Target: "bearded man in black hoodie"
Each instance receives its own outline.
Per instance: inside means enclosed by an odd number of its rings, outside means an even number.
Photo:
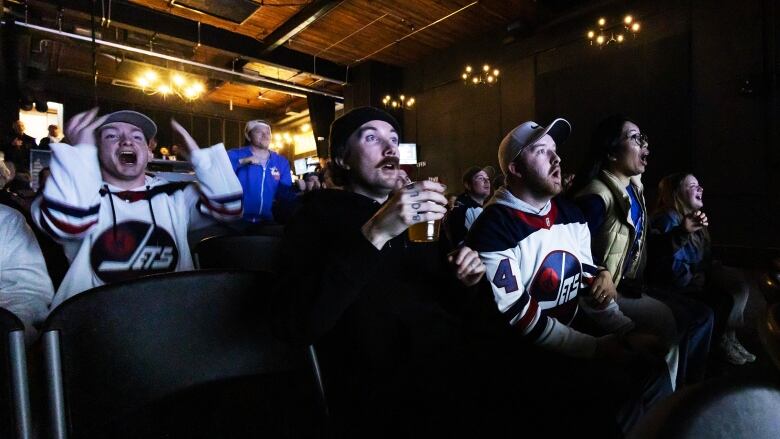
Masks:
[[[458,307],[467,287],[475,285],[484,274],[484,267],[476,253],[467,247],[445,256],[437,243],[410,243],[405,230],[413,224],[442,218],[446,210],[445,186],[431,180],[399,185],[399,123],[390,115],[374,107],[355,108],[331,124],[330,149],[334,177],[345,190],[328,189],[305,194],[299,211],[285,229],[284,260],[301,260],[300,254],[320,255],[284,270],[274,298],[274,327],[278,337],[303,344],[313,343],[317,351],[336,437],[416,436],[429,428],[435,433],[452,405],[459,378],[455,370],[462,345]]]

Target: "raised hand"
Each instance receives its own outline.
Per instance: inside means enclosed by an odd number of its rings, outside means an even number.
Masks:
[[[706,214],[701,211],[696,211],[686,215],[683,219],[683,226],[686,231],[690,233],[693,233],[703,228],[708,226],[708,220]]]
[[[71,140],[71,145],[87,144],[92,145],[96,145],[96,139],[95,130],[107,119],[108,115],[97,117],[99,107],[95,107],[90,110],[80,113],[73,117],[66,123],[65,130],[66,137]]]
[[[393,194],[383,206],[362,228],[363,235],[372,242],[376,248],[381,249],[387,241],[402,233],[413,224],[442,219],[445,213],[447,200],[444,196],[445,186],[436,182],[426,181],[419,181],[405,186]]]
[[[173,119],[171,119],[171,124],[174,131],[176,133],[182,138],[186,150],[180,149],[180,153],[183,155],[185,160],[188,159],[191,154],[199,149],[199,147],[193,137],[189,134],[185,128]]]

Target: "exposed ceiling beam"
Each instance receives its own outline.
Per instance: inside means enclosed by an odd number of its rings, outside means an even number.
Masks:
[[[200,44],[229,52],[242,56],[278,65],[290,69],[314,74],[314,56],[280,46],[268,54],[262,54],[267,45],[253,38],[203,23],[201,23]],[[154,33],[165,35],[197,44],[198,40],[197,22],[184,18],[129,3],[125,0],[112,0],[111,23],[122,23]],[[326,60],[316,59],[316,75],[335,82],[346,82],[347,67]],[[69,0],[63,4],[67,9],[90,15],[92,11],[92,0]]]
[[[201,69],[220,75],[220,78],[242,78],[243,82],[268,88],[296,96],[303,96],[307,93],[319,94],[341,100],[343,97],[327,91],[304,86],[287,81],[278,80],[257,74],[249,74],[230,70],[164,54],[95,38],[95,44],[101,46],[160,59],[171,61]],[[41,32],[86,42],[92,41],[89,37],[16,21],[14,25]]]
[[[265,43],[266,47],[263,52],[264,55],[270,53],[299,33],[319,18],[323,16],[342,2],[338,0],[315,0],[307,5],[280,26],[265,38]]]

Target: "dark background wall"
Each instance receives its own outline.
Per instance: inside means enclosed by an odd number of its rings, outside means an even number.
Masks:
[[[560,19],[525,38],[500,31],[433,56],[404,71],[404,90],[417,96],[418,109],[404,113],[406,124],[404,140],[418,143],[421,159],[428,162],[427,174],[440,176],[454,191],[461,189],[460,176],[468,166],[489,164],[497,167],[496,148],[505,134],[527,119],[546,124],[555,117],[565,117],[573,124],[573,135],[562,149],[565,169],[573,171],[581,165],[592,128],[605,116],[617,112],[633,116],[650,139],[651,160],[644,178],[649,203],[654,201],[656,184],[663,175],[682,170],[693,170],[705,188],[705,203],[716,245],[756,248],[780,247],[777,215],[780,211],[780,177],[776,171],[780,156],[777,134],[777,6],[773,0],[748,0],[738,3],[723,0],[614,2]],[[643,29],[638,38],[621,47],[593,48],[583,36],[600,15],[617,19],[629,11],[642,21]],[[501,83],[488,89],[465,86],[459,79],[465,64],[480,66],[486,62],[501,69]]]

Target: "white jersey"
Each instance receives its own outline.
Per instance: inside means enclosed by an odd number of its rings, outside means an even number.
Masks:
[[[205,226],[213,222],[211,217],[221,220],[240,219],[242,212],[242,189],[222,144],[194,151],[191,158],[199,183],[173,182],[147,176],[143,186],[127,191],[103,182],[95,145],[80,145],[52,144],[51,178],[47,182],[42,196],[37,197],[32,206],[32,215],[36,224],[62,244],[71,265],[52,303],[52,309],[74,295],[106,283],[130,279],[143,275],[193,269],[193,264],[187,240],[187,231]]]
[[[575,357],[591,357],[595,352],[596,338],[569,327],[581,307],[606,331],[624,333],[634,328],[633,322],[621,312],[614,301],[600,311],[579,300],[581,289],[588,286],[597,269],[592,262],[589,231],[585,219],[577,208],[564,200],[552,199],[540,212],[514,196],[505,188],[501,187],[470,230],[466,245],[478,252],[486,268],[485,276],[491,288],[496,306],[509,323],[534,343],[556,352]]]

